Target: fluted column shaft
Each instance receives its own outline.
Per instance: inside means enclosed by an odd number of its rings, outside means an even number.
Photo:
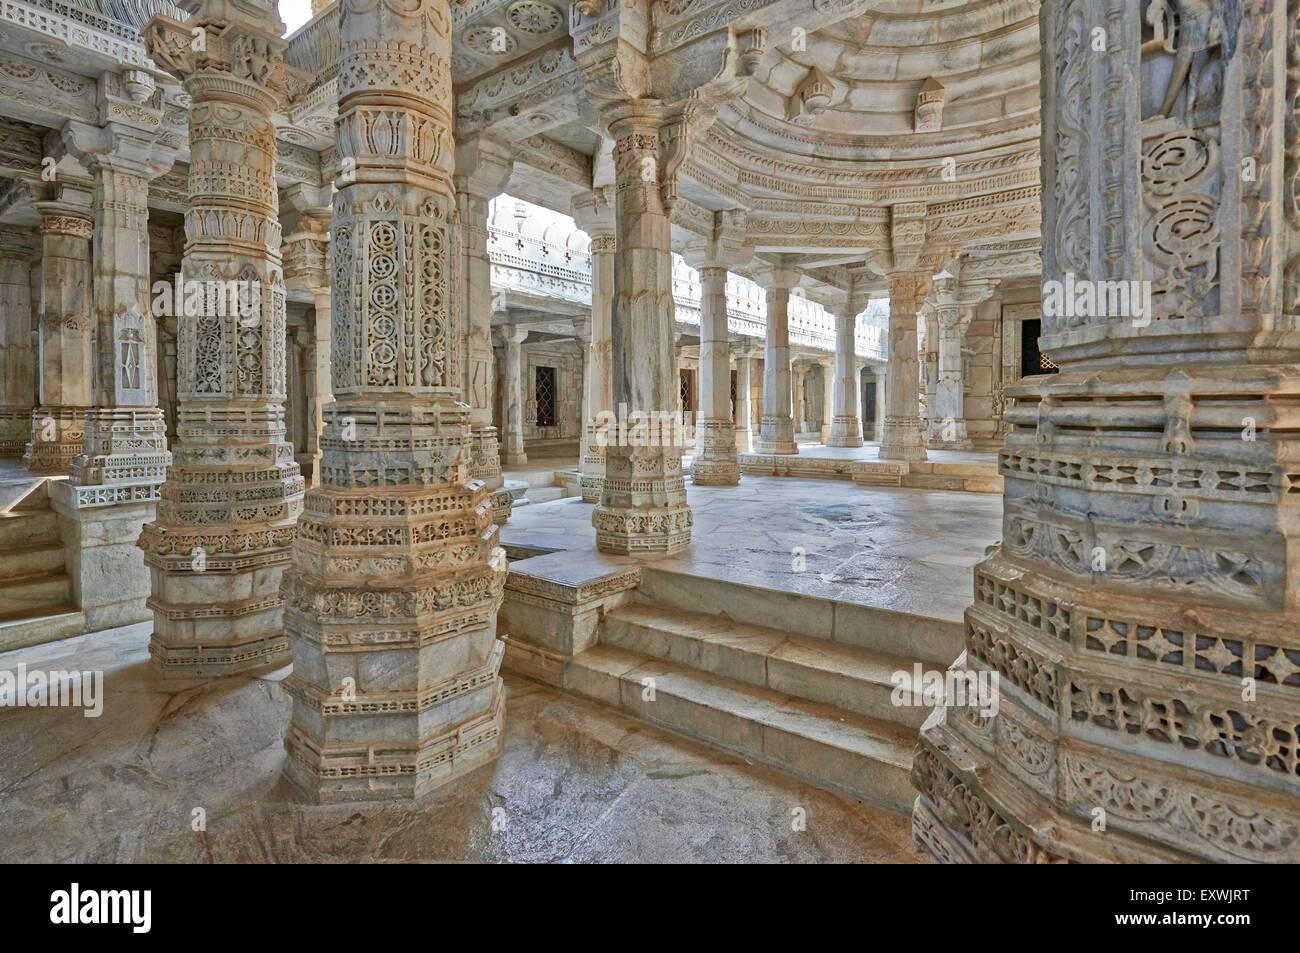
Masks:
[[[930,284],[930,277],[922,273],[905,272],[890,274],[889,359],[890,385],[879,458],[921,462],[927,458],[920,431],[917,330],[917,315]]]
[[[42,308],[40,324],[40,404],[32,410],[30,438],[23,458],[31,471],[52,474],[67,473],[74,457],[81,453],[85,432],[85,414],[94,401],[93,292],[91,273],[91,240],[94,226],[87,210],[55,202],[40,203],[43,252],[42,265]]]
[[[844,311],[835,316],[836,338],[835,368],[833,388],[833,412],[831,430],[827,445],[839,447],[859,447],[863,446],[862,427],[859,409],[859,387],[857,378],[855,348],[856,315]]]
[[[697,450],[692,466],[692,480],[698,485],[733,485],[739,482],[740,473],[736,455],[736,446],[730,392],[730,353],[726,293],[727,269],[707,266],[699,269],[702,292],[699,367],[700,372],[699,417],[696,422]]]

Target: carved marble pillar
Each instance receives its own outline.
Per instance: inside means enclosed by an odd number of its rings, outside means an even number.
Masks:
[[[310,469],[310,486],[319,485],[322,454],[320,440],[324,422],[323,409],[333,400],[331,375],[332,355],[331,321],[332,315],[332,294],[330,279],[329,228],[333,210],[327,205],[319,205],[320,200],[328,197],[328,191],[298,184],[285,191],[288,198],[301,212],[298,230],[284,239],[283,249],[285,284],[288,290],[305,290],[311,294],[314,309],[311,321],[312,345],[308,350],[309,363],[305,375],[312,388],[306,395],[307,427],[305,446]]]
[[[930,286],[930,276],[922,272],[897,272],[889,275],[890,305],[888,347],[890,385],[879,458],[921,462],[927,458],[920,430],[918,387],[917,315]]]
[[[40,405],[32,410],[30,438],[23,457],[29,469],[38,473],[67,474],[73,458],[82,452],[87,412],[94,400],[94,333],[93,329],[94,291],[91,274],[91,240],[94,229],[87,195],[80,190],[64,188],[60,200],[35,203],[41,215],[42,255],[42,303],[39,338],[40,354]]]
[[[822,444],[828,445],[832,428],[834,400],[833,373],[834,357],[819,358],[820,375],[823,404],[820,417],[820,431]]]
[[[753,446],[751,383],[752,356],[747,348],[742,347],[736,351],[735,359],[736,379],[736,399],[734,432],[737,453],[750,453]]]
[[[737,460],[730,392],[730,354],[726,294],[727,271],[725,267],[706,265],[699,268],[702,292],[699,359],[700,369],[699,417],[696,423],[698,447],[692,463],[692,482],[701,485],[734,485],[739,482],[740,472]]]
[[[788,323],[790,289],[799,279],[793,270],[776,268],[760,271],[754,278],[765,289],[767,308],[764,359],[763,392],[763,410],[756,452],[772,454],[798,454],[794,433],[792,381]]]
[[[863,447],[862,426],[859,414],[860,381],[856,360],[856,317],[847,306],[836,314],[836,347],[833,392],[833,408],[831,430],[827,445],[837,447]]]
[[[0,224],[0,457],[20,458],[31,436],[32,411],[37,388],[37,354],[32,337],[32,269],[33,237],[30,229]]]
[[[673,350],[675,311],[672,295],[672,271],[667,178],[672,125],[658,107],[634,103],[613,111],[608,131],[615,142],[617,248],[615,254],[612,335],[613,400],[620,412],[625,411],[630,425],[633,415],[647,415],[652,424],[608,443],[601,501],[592,512],[599,550],[613,554],[655,556],[676,553],[689,545],[693,518],[688,505],[682,471],[683,435],[676,409],[681,395]]]
[[[286,631],[293,639],[294,669],[285,686],[293,701],[285,776],[307,799],[323,802],[415,797],[491,760],[499,751],[504,715],[496,621],[507,570],[486,484],[471,477],[471,413],[463,400],[468,324],[455,283],[459,236],[452,173],[451,15],[446,0],[421,0],[403,5],[340,0],[341,49],[337,145],[346,173],[338,180],[332,236],[334,402],[325,409],[320,486],[310,489],[283,584]]]
[[[613,188],[605,187],[574,199],[572,206],[575,222],[590,236],[591,274],[592,278],[590,340],[586,352],[584,367],[584,426],[580,472],[580,484],[583,502],[599,503],[605,473],[606,445],[609,434],[609,416],[614,413],[612,370],[612,318],[614,257],[617,245]]]
[[[505,424],[503,446],[501,452],[502,462],[508,466],[520,466],[528,464],[525,450],[523,421],[526,403],[524,389],[522,367],[522,344],[529,334],[528,328],[508,326],[499,333],[504,346],[505,359],[504,369],[503,413]]]
[[[491,322],[493,314],[490,263],[487,247],[488,208],[491,200],[505,189],[513,168],[512,153],[506,146],[481,136],[476,137],[457,143],[455,185],[458,214],[461,230],[460,285],[461,299],[459,304],[467,324],[464,396],[470,407],[472,453],[471,476],[484,482],[493,493],[493,502],[508,516],[511,495],[503,487],[498,431],[492,422],[494,369]]]
[[[68,501],[74,507],[100,507],[111,503],[154,504],[172,458],[167,446],[165,418],[159,404],[157,372],[157,321],[151,297],[148,218],[149,182],[171,168],[176,154],[156,141],[162,115],[162,94],[150,81],[132,85],[133,96],[118,77],[105,78],[103,96],[130,119],[96,126],[70,121],[62,132],[69,151],[80,157],[93,176],[94,252],[93,273],[97,371],[93,410],[86,414],[84,448],[70,466],[70,483],[75,489]],[[136,514],[141,524],[154,514],[146,511]]]
[[[281,58],[283,25],[266,0],[250,0],[237,8],[207,0],[186,25],[159,14],[144,28],[152,58],[181,77],[191,98],[189,191],[184,262],[185,312],[178,318],[178,440],[153,522],[145,523],[139,539],[151,572],[154,627],[150,648],[154,666],[164,675],[197,676],[224,675],[288,660],[289,639],[283,630],[280,581],[302,503],[303,481],[285,434],[286,318],[275,171],[276,143],[272,114],[289,79]],[[192,28],[204,30],[206,53],[194,55]]]
[[[999,674],[996,714],[955,704],[928,720],[913,764],[915,840],[942,860],[992,862],[1297,862],[1300,858],[1300,525],[1295,516],[1300,486],[1300,312],[1295,295],[1300,228],[1288,182],[1292,180],[1300,32],[1293,3],[1178,4],[1179,30],[1162,43],[1133,2],[1056,0],[1043,4],[1043,201],[1044,351],[1061,370],[1009,386],[1011,430],[999,458],[1005,482],[1002,541],[974,570],[975,600],[965,615],[966,649],[956,665],[964,683]],[[1066,283],[1098,292],[1092,307],[1056,309],[1049,304]],[[1096,24],[1106,26],[1106,51],[1099,53],[1087,40]]]
[[[807,411],[807,393],[806,386],[809,366],[806,360],[800,359],[794,359],[791,363],[791,413],[796,440],[799,434],[806,433],[808,428]]]
[[[934,280],[934,306],[937,331],[937,375],[926,440],[926,446],[949,449],[970,449],[972,445],[968,436],[964,411],[964,383],[962,351],[965,330],[973,314],[973,309],[963,305],[958,299],[956,278],[945,273]]]

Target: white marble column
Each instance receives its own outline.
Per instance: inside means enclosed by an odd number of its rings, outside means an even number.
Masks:
[[[825,445],[829,445],[830,437],[832,428],[834,399],[833,374],[834,356],[819,359],[822,406],[820,414],[820,432],[821,442]]]
[[[930,276],[921,272],[898,272],[889,275],[890,301],[889,332],[889,369],[890,385],[881,441],[880,458],[910,461],[921,461],[927,458],[920,430],[918,383],[917,316],[930,285]]]
[[[513,168],[513,159],[509,147],[482,136],[457,143],[455,185],[461,238],[460,283],[462,298],[459,306],[464,316],[467,332],[464,393],[470,408],[473,454],[470,475],[483,481],[493,493],[499,523],[510,513],[510,493],[503,488],[498,430],[493,423],[493,385],[495,378],[491,328],[492,312],[491,266],[488,251],[488,211],[491,200],[505,189]]]
[[[849,312],[853,309],[846,307],[835,315],[836,337],[836,352],[834,362],[833,402],[831,432],[827,442],[829,446],[842,447],[863,447],[862,426],[859,412],[860,398],[860,381],[856,358],[856,315]]]
[[[37,350],[33,345],[32,325],[33,311],[31,277],[34,242],[31,229],[9,225],[0,225],[0,457],[21,458],[31,435],[32,412],[37,390]]]
[[[98,507],[109,503],[155,503],[172,457],[167,447],[166,422],[160,406],[157,373],[157,323],[150,286],[148,183],[171,168],[176,152],[157,141],[163,110],[162,91],[141,73],[128,88],[119,77],[105,76],[102,94],[113,107],[113,114],[127,117],[98,127],[71,121],[62,132],[65,145],[85,163],[93,176],[94,252],[93,272],[97,368],[93,410],[86,414],[84,449],[72,463],[69,483],[78,488],[69,499],[71,504]]]
[[[329,229],[333,208],[319,203],[329,195],[326,190],[299,184],[285,191],[287,198],[301,212],[297,230],[283,240],[285,284],[289,290],[306,291],[311,295],[313,306],[311,320],[312,346],[306,351],[311,362],[304,375],[312,387],[306,397],[306,424],[305,452],[310,468],[310,486],[319,485],[322,454],[320,440],[324,425],[323,410],[332,400],[332,349],[331,338],[332,292],[330,284]]]
[[[739,482],[740,472],[737,460],[730,391],[730,353],[726,293],[727,269],[714,265],[702,265],[699,270],[702,291],[699,362],[699,416],[696,422],[698,448],[692,462],[692,480],[699,485],[733,485]]]
[[[676,409],[680,397],[674,354],[674,319],[669,209],[661,183],[668,157],[661,134],[673,119],[658,106],[638,102],[612,107],[607,114],[615,161],[617,246],[615,254],[612,349],[613,395],[616,408],[630,415],[647,415],[651,426],[609,443],[606,449],[606,475],[601,498],[592,516],[600,551],[621,555],[655,556],[677,553],[689,545],[693,518],[687,502],[681,462],[684,437]]]
[[[273,112],[281,106],[285,82],[283,25],[267,0],[251,0],[234,9],[216,0],[204,0],[194,21],[204,31],[206,52],[194,55],[192,27],[159,14],[144,29],[151,56],[182,79],[191,99],[189,193],[183,279],[205,293],[184,296],[186,312],[178,319],[178,437],[154,521],[144,525],[139,542],[151,571],[154,626],[150,649],[154,667],[165,676],[221,676],[289,660],[289,639],[283,627],[280,583],[303,502],[303,481],[285,430],[286,304],[282,272]]]
[[[794,431],[791,355],[789,341],[788,316],[790,289],[798,280],[797,273],[789,269],[776,268],[760,272],[754,277],[766,291],[767,307],[764,358],[763,395],[763,410],[756,452],[772,454],[794,454],[798,452]]]
[[[735,431],[735,445],[738,453],[747,453],[752,452],[753,443],[751,385],[752,358],[748,350],[742,346],[735,352],[736,386]]]
[[[522,368],[522,344],[530,334],[526,328],[507,326],[500,334],[505,351],[504,375],[503,412],[505,423],[501,452],[502,463],[508,466],[522,466],[528,463],[524,441],[524,412],[526,404]]]
[[[971,315],[971,311],[958,306],[956,302],[944,300],[937,305],[938,341],[938,374],[927,442],[928,446],[950,449],[969,449],[972,445],[968,436],[964,410],[964,381],[962,355],[964,327]]]
[[[498,673],[504,647],[495,629],[507,569],[487,486],[471,477],[471,413],[463,399],[468,321],[454,290],[458,222],[452,176],[454,115],[451,74],[451,12],[446,0],[419,0],[404,4],[341,0],[337,148],[346,173],[337,182],[331,248],[333,275],[333,403],[325,410],[320,485],[310,489],[283,584],[286,632],[293,640],[294,668],[284,687],[294,701],[286,741],[286,778],[307,800],[328,802],[416,797],[492,760],[501,748],[505,697]],[[397,135],[375,135],[377,123]]]
[[[575,222],[589,235],[591,262],[591,321],[584,365],[584,416],[580,474],[580,484],[583,502],[598,504],[604,479],[609,416],[614,413],[612,370],[612,319],[614,259],[617,243],[612,188],[605,187],[579,196],[571,203]]]
[[[67,474],[74,457],[81,453],[85,436],[85,417],[94,400],[94,291],[92,279],[91,240],[94,229],[88,197],[82,190],[64,188],[60,200],[35,203],[41,215],[42,257],[42,300],[40,325],[39,404],[31,413],[31,431],[23,459],[31,471],[49,474]]]

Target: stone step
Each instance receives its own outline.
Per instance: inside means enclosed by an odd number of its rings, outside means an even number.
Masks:
[[[0,581],[23,575],[29,575],[37,573],[60,572],[64,571],[64,551],[60,542],[43,542],[0,548]]]
[[[606,616],[600,642],[643,654],[684,664],[702,671],[884,721],[895,722],[918,730],[932,709],[919,705],[896,706],[893,701],[895,673],[912,677],[914,660],[819,639],[795,636],[769,628],[736,623],[718,617],[634,603],[617,609]],[[931,664],[928,668],[943,673],[943,667]]]
[[[86,621],[83,613],[69,605],[48,607],[38,615],[6,616],[0,617],[0,653],[84,634],[86,627]]]
[[[528,498],[532,503],[538,504],[565,498],[568,494],[563,486],[530,486],[528,490]]]
[[[676,572],[647,563],[642,566],[639,592],[643,600],[662,607],[720,617],[730,622],[767,627],[798,636],[821,640],[929,663],[945,669],[964,649],[964,624],[959,618],[945,619],[786,591],[745,585],[732,581]]]
[[[0,552],[4,552],[20,546],[42,543],[56,543],[60,542],[57,518],[52,510],[47,508],[38,510],[14,510],[7,513],[0,513]]]
[[[905,488],[966,492],[1001,494],[1003,490],[1002,478],[996,475],[985,476],[952,475],[941,473],[908,473],[902,477],[901,485]]]
[[[59,572],[38,573],[8,578],[0,580],[0,617],[14,617],[52,614],[51,609],[71,604],[71,579],[60,570]]]
[[[796,775],[812,784],[902,812],[908,811],[915,795],[908,779],[917,732],[902,726],[803,701],[769,689],[749,685],[613,646],[598,645],[571,659],[565,667],[565,688],[619,709],[642,720]]]

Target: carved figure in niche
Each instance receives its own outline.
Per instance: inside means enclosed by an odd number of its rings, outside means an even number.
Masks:
[[[1169,117],[1184,86],[1190,87],[1186,113],[1193,113],[1195,99],[1199,96],[1204,107],[1221,95],[1222,63],[1230,60],[1235,53],[1240,17],[1240,0],[1151,0],[1145,15],[1146,22],[1151,28],[1154,39],[1162,44],[1162,49],[1175,58],[1159,117]],[[1207,53],[1221,46],[1222,62],[1210,63]]]

